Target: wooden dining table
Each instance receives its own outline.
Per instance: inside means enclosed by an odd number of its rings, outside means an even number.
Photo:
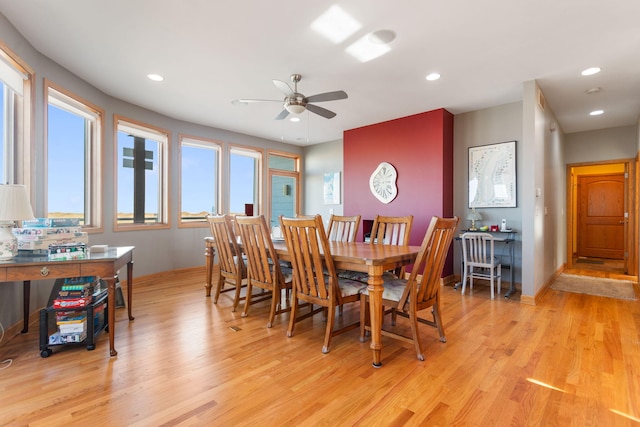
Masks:
[[[381,336],[383,316],[382,296],[383,292],[383,272],[405,266],[413,263],[420,249],[419,246],[374,245],[362,242],[330,242],[330,248],[336,269],[344,269],[368,273],[368,289],[370,297],[371,335],[371,348],[373,355],[373,366],[378,367],[382,366],[381,356],[382,350]],[[205,239],[207,262],[207,295],[210,295],[214,247],[213,239]],[[284,261],[289,261],[290,257],[285,242],[274,240],[274,248],[279,258]]]

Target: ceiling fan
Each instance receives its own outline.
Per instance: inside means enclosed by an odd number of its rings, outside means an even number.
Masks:
[[[274,79],[273,82],[277,88],[281,90],[285,95],[284,100],[241,99],[236,100],[240,103],[265,102],[283,102],[283,110],[274,119],[281,120],[287,117],[290,113],[295,114],[299,114],[307,110],[319,115],[325,118],[330,119],[336,116],[337,113],[311,103],[345,99],[349,96],[343,91],[335,91],[318,94],[307,97],[298,92],[297,85],[302,76],[299,74],[293,74],[289,77],[294,84],[293,91],[286,82]]]

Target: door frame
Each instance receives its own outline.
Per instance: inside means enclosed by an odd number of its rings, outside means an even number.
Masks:
[[[622,164],[626,175],[625,186],[625,212],[627,212],[628,216],[625,226],[625,269],[627,275],[638,276],[638,265],[637,242],[638,231],[637,214],[638,189],[636,165],[635,159],[621,159],[599,162],[594,162],[574,163],[566,165],[566,183],[567,187],[566,194],[566,233],[567,237],[566,244],[566,268],[573,268],[574,242],[576,237],[575,232],[577,192],[577,179],[574,175],[574,168],[586,166],[606,166]]]

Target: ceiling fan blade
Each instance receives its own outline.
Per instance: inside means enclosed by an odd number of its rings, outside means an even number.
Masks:
[[[328,119],[330,119],[336,116],[336,113],[324,108],[311,104],[307,104],[306,109],[312,112]]]
[[[287,83],[279,80],[274,79],[273,82],[277,88],[281,90],[287,97],[290,97],[294,95],[294,92]]]
[[[239,99],[232,102],[233,103],[246,103],[265,102],[277,102],[281,103],[284,101],[280,100],[274,100],[256,99]]]
[[[289,111],[285,109],[283,109],[275,118],[275,120],[282,120],[286,118],[289,114]]]
[[[337,100],[349,98],[348,97],[347,93],[343,91],[335,91],[333,92],[329,92],[313,95],[307,98],[307,102],[319,102]]]

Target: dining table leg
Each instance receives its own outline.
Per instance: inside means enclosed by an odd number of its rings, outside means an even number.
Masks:
[[[373,352],[373,367],[378,368],[382,366],[381,357],[382,344],[381,342],[382,332],[383,309],[382,305],[383,285],[382,273],[383,273],[382,267],[376,266],[370,266],[369,271],[368,286],[371,329],[371,343],[370,347]]]
[[[210,297],[213,283],[212,277],[213,275],[213,268],[215,252],[213,237],[205,237],[205,262],[206,270],[205,287],[206,297]]]

